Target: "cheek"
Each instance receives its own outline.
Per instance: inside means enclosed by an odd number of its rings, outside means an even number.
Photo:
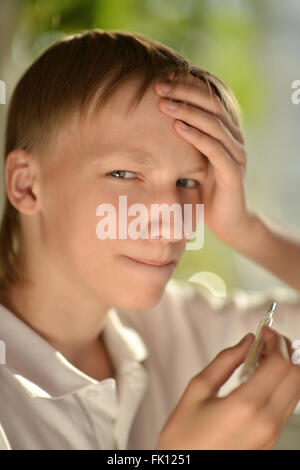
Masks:
[[[52,198],[49,198],[47,206],[44,208],[43,225],[43,234],[45,247],[48,252],[50,250],[52,255],[57,255],[69,263],[76,264],[83,267],[91,266],[99,261],[99,258],[103,259],[108,258],[113,249],[113,244],[114,240],[98,240],[96,232],[96,228],[99,217],[95,216],[99,198],[86,189],[73,191],[69,190],[65,187],[63,192],[58,188],[57,193],[53,192]]]
[[[76,205],[74,203],[69,215],[68,228],[70,244],[72,250],[75,256],[80,260],[81,264],[91,266],[98,263],[100,259],[108,258],[113,249],[113,243],[117,241],[108,239],[102,240],[97,237],[96,229],[100,218],[96,215],[97,201],[95,204],[95,199],[88,198],[86,199],[77,200]]]
[[[182,210],[183,222],[189,232],[189,230],[195,232],[201,221],[204,222],[204,207],[201,195],[201,189],[195,191],[191,191],[190,194],[185,195],[184,200],[182,206]]]

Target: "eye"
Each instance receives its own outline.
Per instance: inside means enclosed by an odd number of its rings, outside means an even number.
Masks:
[[[112,176],[118,179],[133,179],[131,178],[125,178],[121,176],[116,176],[118,177],[113,176],[113,174],[119,174],[123,175],[125,173],[129,173],[133,174],[135,173],[125,170],[117,170],[113,171],[107,174],[110,176]]]
[[[106,175],[111,176],[116,179],[134,179],[136,178],[128,177],[124,177],[124,174],[128,174],[135,175],[135,173],[127,170],[114,170]],[[186,178],[184,179],[179,179],[176,184],[176,185],[181,184],[183,184],[183,187],[190,188],[197,188],[201,184],[197,181],[192,179],[188,179]]]
[[[198,181],[191,179],[179,179],[176,184],[180,183],[181,182],[192,182],[193,185],[192,186],[188,186],[184,184],[184,187],[191,188],[195,188],[201,185],[200,184]]]

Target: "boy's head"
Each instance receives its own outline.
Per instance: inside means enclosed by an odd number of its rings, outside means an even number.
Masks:
[[[201,182],[201,176],[192,174],[191,170],[201,162],[205,167],[206,159],[174,131],[171,118],[163,114],[157,107],[158,97],[152,88],[157,80],[176,79],[186,82],[196,81],[201,86],[210,86],[219,97],[235,123],[239,125],[239,109],[232,94],[225,84],[214,76],[189,63],[170,48],[141,35],[115,31],[93,30],[89,32],[68,37],[51,46],[36,60],[19,81],[10,102],[6,132],[5,159],[6,200],[0,234],[0,288],[7,289],[11,286],[48,281],[50,290],[54,282],[70,293],[70,286],[110,305],[133,309],[150,308],[156,304],[172,272],[166,268],[147,267],[128,258],[174,260],[176,265],[183,252],[186,240],[169,239],[151,239],[150,224],[147,239],[118,239],[119,215],[119,195],[127,195],[127,208],[132,204],[141,203],[149,209],[149,222],[151,204],[195,204],[200,202],[199,190],[175,185],[179,178],[191,178]],[[112,204],[116,211],[116,239],[100,240],[96,235],[97,218],[96,211],[99,204]],[[143,166],[136,160],[147,155],[147,165]],[[112,171],[129,171],[121,178]],[[128,215],[127,224],[135,217]]]

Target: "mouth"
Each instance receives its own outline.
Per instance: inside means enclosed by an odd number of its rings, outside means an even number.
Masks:
[[[128,259],[135,262],[149,267],[153,267],[157,269],[167,269],[165,268],[171,269],[169,268],[174,269],[176,265],[175,261],[163,262],[156,260],[148,260],[136,258],[135,258],[124,256]]]
[[[144,264],[156,266],[166,266],[172,263],[174,261],[167,262],[163,262],[156,260],[148,260],[136,258],[130,258],[136,261],[140,262]]]

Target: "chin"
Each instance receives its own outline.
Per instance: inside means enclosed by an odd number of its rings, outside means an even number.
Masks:
[[[118,305],[115,305],[122,309],[136,311],[148,310],[154,308],[159,302],[163,294],[165,288],[165,284],[164,284],[151,289],[151,286],[147,285],[143,288],[136,286],[132,286],[132,291],[129,287],[128,290],[122,299],[119,297]],[[130,290],[132,294],[128,296]]]

